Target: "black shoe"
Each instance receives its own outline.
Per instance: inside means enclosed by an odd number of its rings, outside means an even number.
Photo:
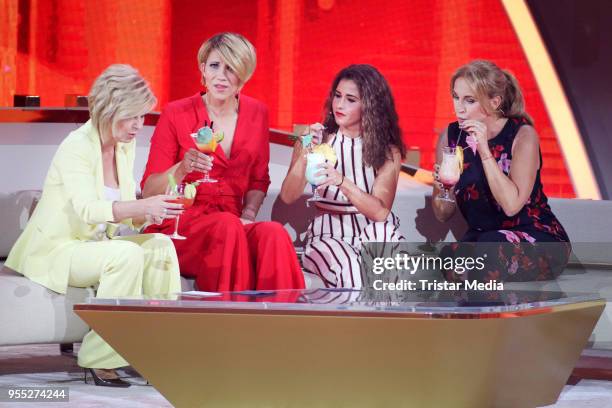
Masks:
[[[61,344],[60,345],[60,353],[63,355],[74,356],[74,352],[73,343],[63,343]]]
[[[89,372],[93,378],[96,386],[120,387],[125,388],[132,386],[130,383],[123,380],[119,378],[109,379],[104,379],[100,377],[96,374],[95,370],[91,368],[84,368],[84,382],[87,383],[87,373]]]

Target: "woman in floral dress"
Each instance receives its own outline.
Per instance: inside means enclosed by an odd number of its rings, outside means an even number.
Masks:
[[[437,163],[434,174],[434,212],[439,221],[447,221],[458,206],[470,228],[460,241],[478,243],[474,245],[454,245],[446,249],[455,251],[455,256],[478,256],[487,254],[487,267],[481,270],[472,270],[459,276],[452,271],[445,274],[448,279],[477,279],[483,281],[525,281],[554,279],[566,265],[571,247],[566,232],[549,207],[540,176],[542,161],[538,137],[530,117],[525,111],[522,93],[514,76],[488,61],[477,60],[459,68],[451,79],[451,89],[457,121],[450,124],[440,137],[437,147]],[[463,170],[458,182],[449,193],[457,203],[435,199],[442,192],[438,174],[443,148],[448,146],[462,147],[464,155]]]

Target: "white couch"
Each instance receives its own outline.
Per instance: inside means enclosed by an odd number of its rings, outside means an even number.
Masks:
[[[0,180],[0,265],[26,223],[57,145],[67,133],[78,125],[34,123],[30,124],[0,124],[0,173],[5,175]],[[73,304],[83,302],[94,290],[70,288],[66,296],[56,294],[4,267],[0,273],[0,345],[35,343],[69,343],[81,340],[88,329],[72,311]],[[551,205],[574,243],[589,243],[593,245],[574,245],[579,260],[588,264],[589,268],[577,267],[568,269],[555,284],[546,283],[541,285],[542,289],[573,291],[594,291],[612,302],[612,201],[603,201],[552,199]],[[447,223],[440,223],[434,218],[431,203],[430,188],[405,175],[401,176],[393,211],[401,218],[401,231],[409,242],[428,242],[451,241],[462,235],[466,225],[460,215],[456,215]],[[306,207],[304,202],[307,196],[290,206],[283,204],[277,197],[282,180],[286,173],[291,151],[288,147],[272,144],[270,171],[272,183],[267,197],[258,216],[259,220],[274,220],[283,224],[293,238],[296,247],[303,246],[306,227],[313,210]],[[607,308],[591,339],[593,346],[612,348],[612,308]],[[135,169],[137,181],[142,173],[148,152],[148,142],[153,129],[147,126],[139,137]],[[183,280],[183,289],[192,289],[193,281]],[[36,159],[27,161],[27,168],[20,159],[25,154]]]
[[[72,306],[93,295],[92,288],[84,289],[70,288],[66,296],[54,293],[5,267],[0,273],[0,334],[0,345],[35,343],[67,343],[79,341],[87,331],[87,327],[72,311]],[[551,201],[552,207],[575,243],[580,261],[587,264],[588,268],[576,266],[568,269],[556,282],[539,285],[542,290],[553,290],[595,292],[612,301],[612,244],[606,245],[611,251],[604,251],[598,243],[610,241],[610,224],[609,217],[612,212],[612,201],[600,201],[556,199]],[[394,211],[402,219],[401,230],[410,242],[437,242],[443,240],[449,241],[461,236],[466,227],[460,216],[455,216],[449,223],[441,224],[433,216],[430,196],[403,191],[397,195]],[[277,197],[278,190],[270,190],[258,219],[272,219],[282,223],[293,237],[296,246],[302,246],[310,211],[301,201],[291,206],[284,205]],[[0,207],[7,208],[7,202],[15,206],[14,211],[3,211],[0,216],[3,233],[0,242],[0,256],[5,256],[24,225],[32,202],[38,192],[24,191],[0,196]],[[612,348],[612,308],[607,308],[591,339],[592,344],[596,347]],[[191,289],[194,282],[183,279],[184,289]],[[583,245],[579,243],[591,243],[594,245]]]

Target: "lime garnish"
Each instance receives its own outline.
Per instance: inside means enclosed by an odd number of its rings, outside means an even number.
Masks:
[[[196,187],[193,185],[195,184],[186,184],[184,190],[184,194],[185,198],[190,199],[191,199],[195,198],[196,194]]]
[[[217,142],[218,143],[222,142],[224,138],[224,133],[223,131],[219,131],[215,133],[214,136]]]

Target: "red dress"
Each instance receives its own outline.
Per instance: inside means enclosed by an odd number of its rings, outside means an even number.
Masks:
[[[256,99],[241,95],[237,122],[229,159],[220,146],[216,149],[210,177],[218,180],[218,183],[203,183],[199,184],[195,204],[181,215],[179,223],[179,234],[186,236],[187,240],[174,240],[182,276],[195,277],[198,289],[205,291],[235,291],[251,289],[304,289],[304,280],[291,239],[282,225],[276,222],[259,222],[243,225],[239,219],[246,193],[251,190],[260,190],[266,193],[270,182],[268,170],[269,154],[268,108]],[[151,147],[141,187],[151,174],[164,172],[182,159],[189,148],[195,148],[195,144],[190,135],[210,121],[200,93],[191,97],[175,101],[167,105],[161,115],[151,140]],[[163,224],[149,226],[145,232],[173,233],[174,220],[166,220]],[[200,179],[203,173],[191,172],[183,181],[190,182]]]

